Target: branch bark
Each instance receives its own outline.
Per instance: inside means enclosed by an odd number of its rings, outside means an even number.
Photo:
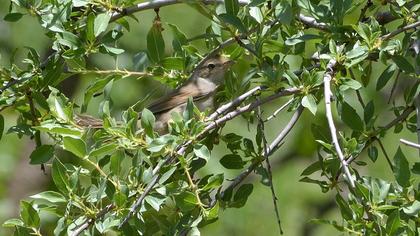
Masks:
[[[326,114],[333,143],[345,174],[346,175],[351,187],[355,188],[354,180],[349,170],[347,161],[346,160],[341,149],[337,136],[337,133],[334,122],[331,107],[331,99],[332,91],[331,93],[330,83],[333,77],[334,72],[334,68],[337,63],[335,59],[331,59],[327,65],[326,72],[324,75],[324,93],[326,110]]]

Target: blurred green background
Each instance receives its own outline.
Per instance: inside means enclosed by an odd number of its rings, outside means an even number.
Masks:
[[[330,226],[313,224],[309,222],[313,217],[341,221],[334,204],[334,195],[322,193],[317,185],[299,182],[301,172],[311,163],[316,160],[316,143],[310,131],[312,121],[319,124],[327,122],[323,116],[323,102],[318,106],[318,114],[315,118],[306,110],[294,129],[289,135],[285,143],[271,158],[273,169],[275,190],[277,194],[281,220],[285,235],[340,235]],[[50,179],[48,169],[46,176],[42,173],[39,166],[30,166],[29,156],[34,147],[33,140],[25,139],[20,140],[14,135],[5,135],[0,141],[0,221],[18,215],[18,200],[48,188]],[[259,182],[259,177],[251,176],[246,181],[254,183],[254,190],[245,207],[238,209],[231,209],[221,212],[219,221],[202,229],[202,235],[278,235],[279,233],[273,208],[273,202],[269,188]],[[4,0],[0,2],[0,66],[10,67],[10,59],[14,56],[17,63],[25,57],[26,51],[23,47],[28,46],[35,48],[44,59],[49,53],[50,41],[34,16],[25,16],[16,23],[6,22],[2,20],[8,9],[9,1]],[[127,51],[118,58],[118,68],[132,70],[132,56],[146,48],[146,34],[152,23],[155,13],[151,10],[136,14],[140,23],[130,20],[132,32],[126,32],[119,46]],[[126,108],[144,97],[150,92],[158,88],[157,96],[166,90],[156,81],[127,78],[117,81],[112,92],[113,107]],[[193,9],[183,4],[160,9],[160,16],[163,23],[171,23],[177,25],[187,36],[192,37],[203,33],[210,22]],[[389,91],[385,90],[384,94],[376,94],[372,81],[367,91],[361,91],[366,101],[374,99],[380,124],[384,124],[393,118],[393,114],[389,111],[379,109],[386,103]],[[364,153],[359,160],[367,161],[369,168],[357,167],[362,174],[392,180],[393,177],[387,166],[381,151],[377,163],[372,163]],[[70,94],[80,104],[83,98],[82,90],[93,81],[95,77],[84,77],[82,78],[70,78],[62,85],[62,89],[66,94]],[[218,161],[226,151],[225,143],[221,142],[212,153],[212,158],[205,172],[224,173],[227,178],[233,178],[237,172],[228,171],[221,166]],[[224,130],[225,134],[232,132],[250,137],[255,137],[255,125],[248,128],[245,121],[239,117],[228,124]],[[290,117],[290,113],[281,113],[278,117],[267,123],[266,130],[268,141],[272,140]],[[387,134],[384,140],[388,153],[392,158],[399,143],[398,138],[403,137],[410,140],[416,140],[415,135],[405,131],[397,135]],[[114,58],[99,54],[92,58],[93,68],[116,69]],[[9,109],[1,113],[6,117],[6,130],[14,124],[17,117],[13,111]],[[287,100],[281,100],[263,107],[266,116]],[[167,54],[171,53],[171,37],[169,28],[163,32],[165,37]],[[89,113],[97,114],[100,97],[88,108]],[[405,154],[414,160],[418,155],[416,151],[403,147]],[[372,79],[376,80],[383,67],[374,64]],[[406,87],[411,85],[402,80],[395,96]],[[353,94],[349,94],[347,100],[360,108]],[[207,53],[202,43],[198,42],[196,46],[200,48],[202,54]],[[0,236],[11,233],[0,228]],[[339,124],[338,128],[345,132],[345,127]],[[307,55],[314,53],[307,47]],[[298,63],[290,66],[296,69]],[[293,57],[288,60],[293,63]]]

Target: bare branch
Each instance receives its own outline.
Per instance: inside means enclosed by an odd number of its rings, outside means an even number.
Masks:
[[[111,20],[112,21],[118,20],[118,19],[127,15],[130,15],[137,12],[152,9],[160,8],[166,6],[182,3],[185,3],[185,1],[179,0],[152,0],[154,1],[143,2],[120,10],[120,11],[113,14]],[[205,4],[209,4],[222,3],[225,1],[221,0],[199,0],[196,2],[201,2]],[[250,1],[248,0],[241,0],[237,1],[242,5],[245,5],[250,3]]]
[[[400,139],[400,142],[408,146],[413,147],[419,149],[420,149],[420,144],[415,143],[410,141],[408,141],[404,139]]]
[[[283,110],[289,105],[293,102],[294,98],[289,99],[285,104],[284,104],[275,111],[272,115],[267,118],[266,119],[264,122],[270,121],[271,119],[275,118],[278,114],[279,113]]]
[[[300,106],[293,115],[288,123],[279,134],[275,139],[269,146],[267,152],[267,157],[268,157],[272,154],[275,149],[271,147],[276,147],[277,150],[277,148],[294,126],[298,120],[303,110],[303,106]],[[224,193],[228,190],[232,189],[239,185],[247,176],[259,166],[264,159],[260,160],[258,160],[253,162],[250,166],[236,177],[225,189],[225,190],[220,193],[220,196],[223,197]],[[211,205],[215,204],[215,199]]]
[[[277,203],[278,199],[275,192],[273,183],[272,174],[272,170],[270,162],[267,155],[268,153],[267,142],[265,134],[265,125],[263,120],[262,117],[261,107],[258,107],[257,110],[258,126],[262,133],[263,151],[263,156],[265,160],[266,164],[266,169],[267,171],[269,184],[272,196],[275,214],[276,214],[277,222],[279,228],[280,234],[283,234],[282,226],[281,225],[280,214],[278,209],[278,205]]]
[[[337,132],[335,126],[331,109],[331,99],[332,91],[331,93],[330,83],[333,77],[334,72],[334,68],[337,63],[335,59],[331,59],[327,65],[326,72],[324,75],[324,93],[326,109],[326,114],[333,143],[341,163],[345,174],[347,177],[351,187],[354,188],[355,186],[354,180],[349,170],[347,162],[343,154],[337,138]]]
[[[304,14],[299,14],[298,17],[299,20],[307,26],[307,27],[314,28],[324,31],[329,31],[328,25],[324,23],[320,22],[317,22],[315,18],[303,15]]]
[[[417,21],[417,22],[407,25],[394,31],[382,36],[381,39],[384,41],[388,40],[397,35],[401,33],[420,26],[420,21]]]

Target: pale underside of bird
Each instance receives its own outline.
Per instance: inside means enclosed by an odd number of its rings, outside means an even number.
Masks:
[[[227,69],[234,63],[225,56],[218,55],[206,61],[202,67],[196,69],[196,73],[183,85],[166,96],[157,100],[147,107],[155,116],[156,120],[154,130],[160,134],[168,133],[168,123],[171,119],[173,111],[182,114],[186,108],[188,99],[191,98],[196,106],[201,111],[214,109],[214,96],[218,86],[224,82],[224,75]],[[83,127],[98,128],[102,128],[102,120],[86,115],[78,115],[74,118],[77,124]]]

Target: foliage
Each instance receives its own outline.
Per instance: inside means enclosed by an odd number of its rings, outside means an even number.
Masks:
[[[330,108],[329,93],[333,94],[339,117],[346,127],[346,132],[338,132],[339,142],[334,141],[337,134],[331,118],[328,129],[321,124],[312,123],[312,132],[319,145],[318,160],[303,170],[301,181],[319,185],[322,192],[334,192],[344,222],[318,220],[313,222],[330,224],[340,231],[362,235],[418,235],[420,196],[415,175],[419,173],[419,163],[411,165],[400,148],[391,161],[380,141],[390,129],[400,132],[404,127],[416,133],[418,125],[414,111],[419,89],[419,30],[419,4],[415,1],[302,1],[225,0],[223,4],[207,5],[218,1],[185,1],[191,8],[209,18],[211,25],[198,37],[189,40],[177,25],[162,22],[158,6],[152,6],[157,14],[147,35],[147,51],[134,56],[134,64],[145,71],[111,70],[89,70],[88,58],[98,54],[116,59],[126,51],[118,46],[118,42],[130,28],[141,23],[133,13],[147,9],[147,4],[129,0],[66,0],[54,1],[32,0],[11,0],[9,12],[3,20],[13,22],[25,17],[35,17],[51,40],[52,53],[44,62],[35,49],[27,47],[27,57],[20,64],[12,60],[11,66],[0,70],[0,110],[13,108],[19,115],[19,120],[6,132],[32,137],[37,146],[30,156],[30,163],[51,169],[55,189],[32,195],[33,201],[21,201],[20,219],[9,219],[2,226],[15,228],[15,235],[41,234],[43,211],[52,214],[57,218],[53,234],[60,235],[96,234],[115,230],[126,235],[179,234],[199,234],[199,228],[216,221],[221,209],[243,207],[253,190],[253,184],[240,184],[249,173],[255,172],[265,178],[271,175],[270,171],[261,168],[262,163],[278,148],[296,121],[291,120],[272,143],[266,142],[259,106],[282,96],[290,96],[289,110],[298,120],[302,106],[317,116],[330,116],[328,109],[319,109],[319,102]],[[147,108],[139,109],[137,103],[123,111],[121,121],[112,115],[113,106],[109,95],[115,81],[132,77],[150,77],[174,88],[183,82],[210,56],[221,52],[246,65],[243,80],[239,79],[237,73],[230,72],[216,102],[239,101],[226,104],[228,109],[212,115],[199,111],[190,101],[184,114],[173,114],[170,133],[160,136],[153,129],[155,117]],[[396,115],[390,123],[383,125],[377,123],[376,100],[364,102],[360,94],[372,84],[379,91],[403,78],[411,78],[411,88],[401,95],[389,94],[394,101],[388,108]],[[202,176],[197,172],[207,164],[214,146],[221,139],[231,151],[219,159],[222,167],[244,171],[232,182],[227,181],[223,172]],[[376,143],[380,147],[395,177],[393,182],[359,174],[359,168],[367,163],[356,159],[366,151],[373,163],[378,159],[379,152]],[[65,96],[58,88],[61,82],[80,74],[95,74],[95,79],[85,91],[83,103],[79,104]],[[253,140],[231,133],[219,132],[218,128],[240,114],[251,124],[258,120],[258,132]],[[93,96],[103,95],[100,110],[103,128],[85,128],[78,123],[76,114],[86,112]],[[300,58],[300,70],[293,73],[286,56]],[[194,39],[203,41],[208,49],[208,56],[203,56],[193,44]],[[173,36],[172,45],[166,45],[162,32],[166,28]],[[378,79],[372,77],[372,71],[379,63],[385,67]],[[4,118],[0,115],[0,139],[4,128]],[[246,96],[239,96],[251,88],[258,88]],[[71,153],[72,159],[66,158],[61,149]],[[356,95],[360,105],[353,101]]]

